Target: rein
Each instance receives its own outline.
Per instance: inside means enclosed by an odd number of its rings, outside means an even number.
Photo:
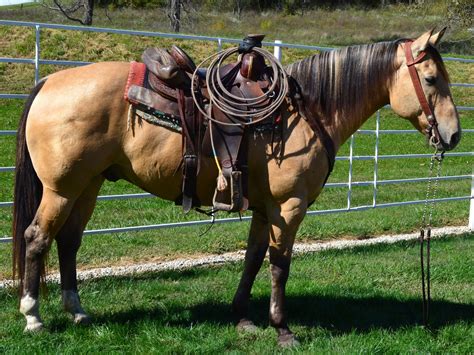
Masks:
[[[433,214],[438,183],[441,173],[442,162],[444,158],[444,151],[440,152],[436,149],[431,158],[429,168],[429,176],[425,202],[423,210],[419,241],[420,241],[420,257],[421,269],[422,291],[422,301],[423,323],[427,328],[429,320],[429,308],[431,299],[430,290],[430,253],[431,231],[432,216]],[[437,163],[437,171],[433,187],[433,173],[435,162]],[[424,245],[426,240],[426,262],[425,260]],[[426,274],[425,271],[425,263],[426,265]]]
[[[431,298],[430,289],[430,257],[431,229],[432,217],[441,169],[442,163],[444,156],[444,151],[439,152],[437,146],[441,141],[436,118],[428,102],[424,93],[418,73],[414,65],[421,62],[426,57],[426,52],[422,51],[414,60],[411,47],[414,41],[408,41],[405,45],[405,55],[409,72],[417,97],[423,112],[427,119],[429,126],[426,132],[429,137],[429,144],[434,147],[435,151],[431,157],[429,169],[429,176],[427,190],[423,212],[419,239],[420,243],[420,258],[421,270],[422,292],[422,301],[423,323],[426,328],[428,326],[429,318],[429,311]],[[437,173],[433,188],[433,173],[435,162],[437,162]],[[424,248],[425,240],[426,242],[426,256]]]

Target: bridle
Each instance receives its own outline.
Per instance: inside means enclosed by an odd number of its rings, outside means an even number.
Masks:
[[[438,123],[434,114],[428,102],[424,93],[418,73],[414,65],[422,61],[425,57],[427,53],[426,51],[421,51],[415,59],[413,58],[412,49],[411,49],[413,42],[412,40],[405,42],[405,54],[407,63],[406,64],[408,68],[409,72],[418,100],[423,111],[427,119],[429,126],[426,131],[427,135],[428,134],[430,145],[437,147],[441,141],[440,134],[438,128]]]
[[[444,156],[444,150],[438,153],[438,146],[441,141],[436,118],[427,100],[422,87],[418,73],[414,65],[422,61],[426,55],[426,51],[421,51],[414,60],[411,47],[414,41],[410,40],[405,43],[405,53],[407,65],[414,88],[421,107],[427,119],[429,126],[426,131],[429,138],[430,145],[434,147],[435,151],[431,158],[429,169],[428,185],[422,219],[422,226],[420,230],[420,257],[421,267],[423,323],[427,328],[429,325],[429,309],[431,297],[430,292],[430,253],[431,227],[432,217],[439,178],[441,173],[441,166]],[[437,163],[437,175],[434,181],[434,187],[432,187],[433,171],[435,160]],[[426,240],[426,262],[424,256],[424,246]],[[426,265],[426,274],[425,271],[425,263]]]

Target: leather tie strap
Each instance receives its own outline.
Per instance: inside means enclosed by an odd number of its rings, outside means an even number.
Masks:
[[[335,165],[336,151],[333,140],[318,117],[315,117],[307,111],[307,105],[305,105],[300,85],[293,77],[289,77],[290,93],[290,97],[293,104],[298,110],[304,119],[315,133],[321,141],[327,156],[328,162],[328,171],[323,186],[325,185]]]
[[[413,41],[405,42],[405,53],[407,64],[408,69],[418,100],[430,126],[428,132],[430,135],[432,131],[437,142],[440,142],[440,137],[435,116],[428,102],[424,93],[418,73],[414,65],[421,62],[425,58],[426,52],[422,50],[415,60],[413,57],[412,50],[411,48]]]

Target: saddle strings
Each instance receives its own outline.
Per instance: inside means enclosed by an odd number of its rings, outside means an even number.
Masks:
[[[192,76],[192,89],[191,91],[193,99],[200,112],[209,120],[218,124],[233,126],[249,126],[260,122],[271,116],[280,106],[288,93],[289,89],[288,77],[281,63],[269,52],[259,47],[254,47],[252,50],[263,56],[271,65],[273,75],[270,79],[271,85],[264,94],[254,98],[244,98],[232,94],[224,84],[219,70],[223,64],[225,60],[234,54],[238,53],[238,48],[235,47],[213,54],[202,61],[196,68]],[[198,70],[202,68],[208,61],[211,61],[208,67],[206,77],[206,84],[209,97],[210,105],[229,115],[235,122],[222,122],[213,118],[211,112],[208,112],[202,105],[202,101],[196,97],[196,91],[198,91]],[[266,104],[267,100],[271,103]]]

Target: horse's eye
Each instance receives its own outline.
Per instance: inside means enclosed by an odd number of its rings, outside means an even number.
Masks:
[[[425,77],[425,80],[427,84],[431,86],[435,84],[436,82],[436,77],[432,76],[427,76],[429,77]]]

